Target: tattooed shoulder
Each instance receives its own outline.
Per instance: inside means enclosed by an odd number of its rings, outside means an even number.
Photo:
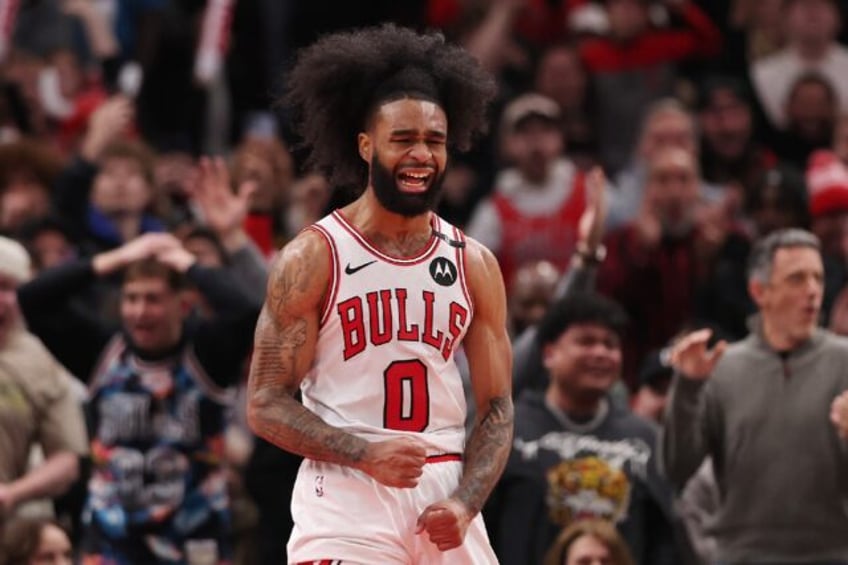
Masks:
[[[299,235],[283,249],[274,264],[269,277],[266,300],[267,306],[273,318],[295,316],[318,307],[327,288],[330,274],[330,262],[329,251],[321,235],[308,229]]]

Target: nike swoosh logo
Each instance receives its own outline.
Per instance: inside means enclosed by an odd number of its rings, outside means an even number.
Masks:
[[[355,267],[353,267],[348,263],[345,269],[345,274],[351,275],[368,266],[376,262],[376,260],[373,260],[362,264]]]

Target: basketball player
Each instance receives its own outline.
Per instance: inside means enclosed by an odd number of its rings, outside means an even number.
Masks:
[[[254,432],[279,446],[305,457],[294,488],[292,509],[295,526],[288,544],[289,563],[427,564],[496,564],[479,512],[505,465],[512,438],[511,363],[503,280],[493,254],[432,213],[447,164],[448,145],[465,146],[485,126],[485,110],[496,89],[491,79],[464,50],[445,44],[442,37],[389,26],[324,37],[302,53],[290,77],[292,86],[288,97],[313,163],[329,175],[337,187],[355,184],[365,188],[357,199],[306,229],[283,249],[270,277],[266,302],[257,327],[249,390],[249,420]],[[469,362],[478,420],[467,441],[464,430],[466,407],[454,356],[461,343]],[[300,389],[303,405],[292,397]]]

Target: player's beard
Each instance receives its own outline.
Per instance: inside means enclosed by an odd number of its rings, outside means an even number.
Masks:
[[[395,173],[384,166],[379,162],[376,152],[372,158],[370,174],[372,186],[376,197],[380,204],[389,211],[407,217],[413,217],[434,209],[438,201],[444,176],[442,171],[434,171],[434,177],[425,191],[418,193],[408,193],[402,191],[398,188]]]

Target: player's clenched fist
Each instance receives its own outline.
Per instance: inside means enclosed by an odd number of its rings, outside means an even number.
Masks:
[[[462,544],[472,517],[464,504],[458,500],[450,498],[428,506],[421,514],[417,522],[416,533],[427,532],[430,540],[441,551],[446,551],[456,548]]]
[[[423,467],[426,462],[426,451],[422,443],[406,436],[385,441],[370,443],[358,468],[363,471],[384,485],[403,488],[412,488],[417,486],[419,479],[423,472]]]

